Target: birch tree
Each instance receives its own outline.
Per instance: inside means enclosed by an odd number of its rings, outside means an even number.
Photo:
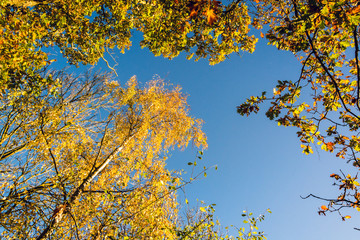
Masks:
[[[186,99],[178,87],[168,90],[162,81],[152,81],[142,90],[134,77],[124,87],[104,75],[80,78],[75,78],[65,75],[55,77],[61,80],[50,88],[43,89],[41,95],[16,103],[1,101],[1,156],[0,211],[1,237],[7,239],[45,239],[51,237],[57,239],[101,239],[105,237],[138,239],[153,238],[173,238],[177,212],[177,201],[174,190],[183,183],[179,175],[165,168],[166,151],[174,147],[185,148],[191,140],[195,147],[206,147],[206,138],[201,129],[201,121],[189,116]]]

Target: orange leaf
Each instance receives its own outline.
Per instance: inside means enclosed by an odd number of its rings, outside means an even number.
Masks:
[[[348,215],[343,218],[347,219],[350,219],[352,217]]]
[[[360,5],[359,5],[355,7],[351,9],[350,8],[349,14],[353,14],[354,15],[360,12]]]
[[[323,205],[322,204],[321,209],[325,211],[328,210],[327,206]]]
[[[327,148],[331,153],[334,149],[334,145],[336,145],[332,142],[327,142],[329,143],[326,143]]]
[[[333,173],[329,176],[335,178],[336,180],[340,179],[340,176],[337,174]]]
[[[192,18],[195,17],[200,9],[202,8],[203,2],[202,0],[193,0],[195,1],[191,1],[187,4],[187,8],[188,7],[190,11],[190,16],[188,17]]]
[[[191,18],[197,15],[197,12],[194,8],[192,11],[191,9],[190,18]]]
[[[217,16],[214,11],[214,9],[212,9],[208,8],[204,13],[204,14],[207,18],[207,21],[209,25],[211,25],[217,20]]]
[[[261,38],[264,38],[264,35],[261,31],[260,34]]]

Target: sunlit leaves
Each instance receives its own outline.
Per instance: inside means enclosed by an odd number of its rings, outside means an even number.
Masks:
[[[189,116],[186,97],[182,95],[179,88],[167,89],[165,84],[159,80],[150,81],[145,88],[140,88],[134,77],[123,87],[105,75],[87,76],[77,79],[67,75],[55,74],[61,81],[60,86],[53,86],[56,90],[49,92],[45,87],[39,97],[35,95],[25,103],[6,106],[6,98],[1,99],[1,146],[3,153],[1,163],[2,174],[0,183],[1,197],[0,202],[1,236],[6,239],[14,238],[18,239],[39,237],[40,240],[51,236],[57,239],[72,239],[75,235],[81,239],[90,236],[97,238],[117,238],[142,239],[149,237],[173,239],[178,205],[175,193],[177,189],[183,182],[176,173],[165,169],[166,152],[173,147],[185,148],[191,140],[197,147],[206,146],[206,138],[201,129],[201,121]],[[7,141],[11,138],[11,144]]]
[[[252,52],[255,47],[256,38],[249,35],[251,21],[245,4],[226,6],[223,2],[211,0],[146,1],[142,0],[120,1],[77,1],[61,0],[59,1],[2,1],[0,7],[0,46],[1,94],[8,89],[25,89],[30,92],[37,91],[44,85],[51,83],[51,79],[42,78],[41,72],[44,67],[51,64],[46,48],[56,46],[71,65],[94,64],[104,57],[105,52],[116,47],[123,52],[131,47],[132,30],[142,32],[143,39],[139,45],[149,48],[156,56],[162,55],[167,58],[174,58],[182,52],[187,52],[190,59],[195,54],[196,60],[207,57],[212,65],[224,60],[230,53],[244,51]]]
[[[302,64],[300,75],[296,81],[279,81],[271,97],[251,97],[238,107],[238,112],[243,115],[247,115],[252,112],[258,112],[260,103],[269,100],[271,104],[265,114],[269,119],[274,120],[281,126],[293,126],[298,128],[297,134],[301,142],[300,146],[305,154],[313,153],[314,143],[318,144],[322,150],[332,153],[337,157],[345,159],[352,164],[358,173],[360,165],[359,161],[360,141],[358,137],[358,130],[360,125],[359,84],[360,80],[359,53],[359,11],[358,1],[336,1],[332,0],[318,1],[274,1],[255,1],[254,16],[252,23],[255,28],[260,29],[268,24],[266,36],[270,43],[280,49],[293,52]],[[322,199],[329,201],[328,209],[321,208],[318,214],[324,214],[328,211],[337,211],[344,207],[351,207],[358,208],[357,200],[353,200],[351,196],[357,196],[357,183],[354,178],[341,174],[330,175],[338,182],[340,194],[336,199]],[[349,195],[350,190],[355,192]],[[342,217],[344,221],[347,217]]]
[[[208,24],[211,25],[215,22],[218,17],[217,16],[214,10],[215,9],[211,9],[209,8],[205,10],[204,15],[206,16]]]
[[[221,227],[219,221],[214,218],[215,204],[213,204],[206,206],[202,203],[202,207],[200,207],[197,211],[194,209],[189,209],[187,213],[188,219],[187,218],[188,223],[183,225],[176,230],[177,235],[179,239],[189,240],[194,239],[203,239],[226,240],[231,240],[235,239],[240,240],[260,240],[267,239],[264,233],[258,229],[258,224],[265,220],[265,214],[260,214],[257,218],[251,212],[243,211],[242,218],[245,219],[241,222],[246,225],[243,227],[237,227],[232,225],[228,227],[225,227],[225,231]],[[231,229],[237,233],[237,236],[231,236],[228,231]],[[267,213],[272,213],[268,208]]]

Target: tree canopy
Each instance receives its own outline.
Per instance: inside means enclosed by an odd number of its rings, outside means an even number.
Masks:
[[[41,70],[55,60],[50,58],[47,53],[47,48],[56,46],[70,64],[95,64],[100,58],[104,58],[104,53],[115,47],[123,52],[131,47],[132,31],[139,31],[144,36],[140,46],[146,47],[157,56],[162,55],[167,58],[173,58],[181,52],[189,52],[188,58],[195,54],[196,59],[209,57],[210,63],[217,63],[225,59],[228,54],[242,50],[252,52],[256,41],[255,37],[249,35],[250,17],[244,4],[236,5],[231,5],[231,10],[217,1],[193,1],[183,0],[149,1],[145,0],[115,1],[111,0],[91,1],[76,0],[36,1],[21,0],[15,1],[1,1],[0,50],[0,81],[3,93],[8,88],[19,88],[33,91],[40,84],[45,84],[52,81],[51,77],[45,78],[41,74]]]
[[[227,235],[223,235],[220,227],[213,217],[214,206],[203,206],[198,210],[187,214],[188,219],[182,221],[176,192],[190,181],[182,178],[181,171],[166,170],[167,151],[173,147],[184,148],[191,142],[200,149],[206,147],[206,138],[201,129],[202,121],[189,116],[186,98],[181,92],[179,87],[169,88],[160,80],[154,80],[148,83],[146,87],[140,88],[135,78],[130,79],[123,87],[107,75],[89,74],[76,78],[63,72],[55,72],[53,77],[58,81],[42,90],[39,95],[28,96],[27,101],[19,101],[10,104],[8,99],[2,98],[0,102],[1,123],[0,222],[0,236],[5,239],[134,239],[226,239],[234,239]],[[243,214],[249,221],[250,228],[249,233],[243,228],[238,239],[263,239],[263,233],[255,232],[257,222],[262,221],[264,217],[255,218],[248,214]]]
[[[174,189],[183,182],[173,173],[165,169],[165,157],[163,152],[171,146],[185,147],[192,139],[196,146],[206,146],[205,137],[200,128],[200,121],[189,116],[185,100],[178,89],[166,90],[163,83],[159,81],[151,82],[145,90],[139,88],[135,79],[131,79],[124,88],[113,81],[107,81],[106,76],[98,76],[88,79],[75,79],[69,76],[61,76],[62,86],[42,93],[38,96],[28,100],[26,104],[7,106],[6,102],[1,103],[2,127],[1,132],[2,172],[0,210],[1,217],[2,239],[29,239],[35,237],[42,239],[48,236],[59,239],[75,238],[80,239],[86,238],[101,239],[105,236],[139,238],[166,236],[173,239],[177,204]]]
[[[179,87],[169,88],[160,80],[152,81],[142,88],[133,77],[125,86],[105,74],[85,74],[81,76],[74,76],[64,71],[48,70],[57,59],[50,56],[52,49],[58,49],[71,65],[95,65],[111,49],[116,47],[123,52],[131,46],[132,30],[140,31],[143,35],[142,47],[146,47],[157,56],[161,55],[170,59],[182,52],[188,52],[188,57],[207,58],[213,64],[224,60],[228,54],[242,50],[252,52],[257,39],[248,35],[250,19],[245,4],[226,6],[217,1],[20,1],[0,1],[0,150],[0,237],[7,239],[144,239],[231,239],[216,222],[213,215],[214,209],[212,205],[193,210],[186,215],[187,219],[181,219],[181,207],[177,197],[177,190],[193,180],[182,179],[181,172],[169,171],[165,166],[168,151],[175,147],[184,148],[191,142],[198,148],[206,148],[206,138],[201,129],[202,120],[190,117],[186,100]],[[251,213],[243,213],[249,224],[249,230],[238,229],[239,235],[236,239],[264,239],[264,234],[256,230],[258,222],[265,217],[254,218]]]
[[[313,143],[352,164],[355,172],[330,174],[341,193],[330,200],[313,195],[328,202],[319,209],[319,214],[340,210],[346,206],[360,211],[359,184],[356,180],[360,165],[359,151],[360,147],[359,129],[360,93],[359,36],[360,6],[357,0],[234,0],[229,2],[210,0],[103,0],[99,1],[67,0],[5,0],[0,2],[0,56],[1,140],[2,154],[1,158],[3,198],[1,202],[1,214],[8,218],[1,218],[4,237],[46,236],[50,235],[73,238],[82,233],[101,238],[102,234],[134,237],[151,236],[174,236],[174,216],[177,204],[172,190],[183,183],[164,168],[162,154],[173,146],[185,147],[191,139],[198,145],[206,145],[198,121],[188,115],[185,100],[178,89],[166,90],[162,82],[153,82],[145,89],[140,89],[133,78],[126,87],[122,87],[104,77],[98,76],[84,80],[75,80],[70,76],[58,73],[49,74],[47,70],[56,59],[49,57],[50,48],[57,48],[71,65],[94,65],[110,50],[116,47],[123,52],[131,47],[131,38],[134,31],[142,33],[141,46],[147,48],[157,56],[161,55],[171,59],[183,52],[196,59],[207,58],[211,64],[219,63],[232,53],[253,52],[257,40],[249,29],[256,30],[278,49],[292,52],[302,64],[299,79],[279,81],[270,98],[264,93],[251,97],[237,108],[238,113],[245,115],[259,111],[262,102],[269,100],[270,106],[265,115],[280,125],[297,127],[301,146],[306,154],[313,153]],[[147,216],[148,226],[143,219],[149,209],[135,215],[131,206],[144,206],[156,198],[156,215]],[[82,213],[79,209],[85,203],[90,207]],[[158,219],[167,227],[159,228]],[[113,228],[121,220],[122,228]],[[181,235],[189,238],[189,234],[178,231]],[[108,175],[118,176],[109,181]],[[116,164],[123,164],[120,170]],[[343,220],[350,217],[341,215]],[[98,193],[102,198],[95,198]]]
[[[334,180],[340,191],[338,196],[330,199],[324,198],[311,194],[311,196],[325,200],[329,203],[320,207],[319,214],[335,211],[339,212],[343,220],[351,216],[342,216],[340,210],[345,207],[350,207],[360,211],[360,201],[359,184],[356,180],[360,167],[359,157],[360,141],[358,134],[360,123],[360,107],[359,102],[360,98],[359,43],[360,6],[356,0],[344,1],[322,0],[315,0],[303,1],[294,0],[290,1],[255,1],[257,13],[253,19],[254,26],[261,28],[267,24],[268,29],[266,36],[270,44],[274,45],[281,50],[292,51],[302,64],[301,72],[298,79],[279,81],[273,92],[273,97],[267,98],[265,92],[261,95],[251,97],[237,108],[239,114],[244,115],[259,111],[259,104],[269,99],[270,105],[265,115],[283,126],[293,126],[299,129],[297,133],[305,154],[313,153],[313,145],[319,145],[321,149],[330,152],[352,164],[355,170],[351,173],[334,173],[330,175]]]

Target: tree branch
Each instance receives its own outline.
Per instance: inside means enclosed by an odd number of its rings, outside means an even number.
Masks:
[[[358,58],[359,49],[357,35],[357,28],[356,26],[353,32],[354,39],[355,51],[355,57],[357,73],[356,75],[357,79],[357,95],[356,104],[359,111],[360,109],[359,103],[360,93],[360,77],[359,56]]]
[[[341,103],[345,110],[359,120],[360,120],[360,117],[353,113],[346,105],[341,95],[341,93],[338,85],[336,81],[327,68],[322,60],[318,54],[317,49],[316,49],[308,31],[305,31],[306,36],[313,52],[316,58],[320,64],[322,68],[325,72],[327,76],[328,76],[335,87],[336,92],[341,102]],[[297,6],[296,2],[294,0],[292,1],[294,6],[295,12],[296,17],[298,17],[298,13]]]
[[[89,184],[99,173],[103,171],[108,164],[114,159],[116,155],[120,153],[126,144],[134,135],[130,134],[129,134],[128,138],[124,140],[122,144],[111,152],[102,164],[101,164],[88,174],[88,175],[70,196],[68,200],[59,205],[55,210],[59,208],[59,206],[63,206],[64,209],[71,207],[71,206],[74,202],[81,194],[84,190],[85,186]],[[57,225],[58,222],[62,220],[64,214],[61,215],[54,211],[54,215],[50,223],[36,239],[38,240],[45,239],[53,230]]]

